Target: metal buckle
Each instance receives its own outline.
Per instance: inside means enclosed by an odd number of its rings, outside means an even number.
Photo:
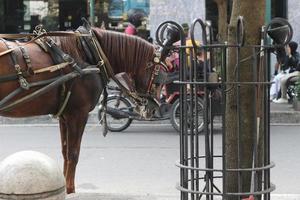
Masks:
[[[29,87],[29,83],[27,81],[23,76],[19,76],[19,83],[22,88],[26,90],[27,90],[31,87]]]

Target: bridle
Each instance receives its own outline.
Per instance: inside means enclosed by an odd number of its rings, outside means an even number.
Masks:
[[[159,78],[159,74],[161,70],[166,71],[168,71],[168,67],[157,57],[154,57],[153,62],[150,62],[148,67],[146,68],[151,69],[152,69],[151,75],[148,81],[147,85],[147,89],[146,93],[149,95],[153,95],[151,93],[151,89],[155,82],[154,82],[156,78]]]

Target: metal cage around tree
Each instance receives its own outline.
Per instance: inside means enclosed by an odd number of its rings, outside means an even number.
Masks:
[[[237,21],[236,38],[236,44],[212,44],[210,38],[210,26],[200,19],[196,19],[191,26],[191,36],[192,46],[186,45],[186,39],[182,28],[178,23],[171,21],[166,21],[158,27],[156,39],[159,45],[164,46],[164,33],[168,26],[175,26],[180,35],[180,46],[170,46],[166,48],[178,48],[180,60],[180,80],[175,82],[180,86],[180,158],[176,164],[180,170],[180,181],[177,187],[181,193],[181,200],[220,199],[244,199],[251,198],[269,200],[271,192],[276,188],[270,181],[270,169],[276,165],[270,159],[270,107],[269,100],[270,74],[269,64],[271,51],[289,42],[292,36],[292,28],[286,20],[276,18],[262,28],[262,37],[261,44],[244,45],[244,25],[243,18],[239,17]],[[245,115],[241,113],[242,103],[240,92],[246,86],[251,87],[253,91],[253,113],[249,114],[253,123],[253,143],[249,148],[252,152],[251,166],[242,166],[241,161],[242,142],[241,137],[243,133],[241,126]],[[236,138],[237,144],[237,168],[229,168],[227,164],[229,158],[226,150],[228,131],[225,124],[227,116],[226,110],[228,93],[233,90],[236,92],[236,113],[237,133]],[[235,81],[227,81],[228,49],[234,49],[236,54]],[[241,80],[239,67],[246,59],[251,61],[249,68],[253,73],[252,81]],[[232,175],[237,176],[237,187],[235,191],[227,191],[227,178]],[[219,64],[218,77],[215,76],[216,72],[212,71],[213,57],[212,53],[218,51],[217,59]],[[252,49],[252,55],[246,58],[241,58],[241,48],[248,48]],[[197,69],[197,56],[200,51],[203,57],[203,69]],[[198,130],[198,115],[203,115],[204,121],[204,129]],[[204,102],[204,112],[200,112],[197,105],[198,98]],[[251,181],[249,191],[242,190],[243,181]],[[270,36],[275,41],[280,41],[280,44],[269,45]],[[197,34],[202,36],[201,46],[195,39]],[[199,80],[197,76],[198,70],[202,70],[203,78]],[[245,178],[245,174],[250,174],[252,178]],[[200,34],[195,31],[200,29]],[[198,90],[202,91],[200,96]],[[216,136],[221,134],[221,138]]]

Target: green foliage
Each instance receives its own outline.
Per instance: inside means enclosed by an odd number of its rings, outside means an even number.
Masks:
[[[300,77],[297,82],[295,84],[295,92],[297,100],[300,101]]]
[[[42,19],[43,28],[44,26],[45,30],[50,31],[55,31],[59,30],[59,20],[58,18],[60,17],[56,16],[48,16],[50,15],[46,16]]]

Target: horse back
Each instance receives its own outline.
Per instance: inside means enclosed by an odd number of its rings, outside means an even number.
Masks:
[[[8,41],[4,42],[0,42],[0,53],[8,49],[7,45],[11,48],[16,48],[13,52],[16,59],[14,64],[11,53],[0,57],[0,100],[2,100],[14,91],[20,89],[20,84],[18,79],[6,81],[1,81],[1,78],[17,74],[15,66],[16,64],[20,66],[22,74],[28,83],[35,83],[53,79],[68,73],[72,70],[70,66],[64,68],[56,71],[43,71],[43,73],[34,73],[36,72],[50,67],[55,65],[50,55],[36,43],[30,43],[26,45],[12,41]],[[24,117],[51,114],[56,114],[63,99],[62,98],[63,94],[70,90],[72,94],[65,110],[70,110],[75,106],[79,107],[86,106],[90,110],[94,107],[100,93],[95,91],[100,85],[96,86],[100,82],[99,77],[96,75],[89,75],[86,77],[80,78],[76,78],[61,85],[53,88],[47,92],[35,98],[28,102],[22,103],[12,109],[0,111],[0,115],[10,117]],[[23,90],[21,93],[14,97],[11,101],[14,101],[32,93],[42,88],[44,86],[39,86],[37,87],[31,87],[27,90]],[[24,47],[28,55],[30,62],[30,66],[28,66],[28,62],[25,61],[24,54],[19,47]]]

